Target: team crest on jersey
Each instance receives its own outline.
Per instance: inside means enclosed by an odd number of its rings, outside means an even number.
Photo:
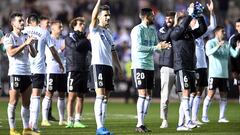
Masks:
[[[103,86],[103,82],[101,81],[99,81],[99,87],[102,87]]]
[[[72,91],[73,90],[73,86],[69,86],[69,90]]]
[[[142,83],[141,79],[140,81],[139,79],[137,82],[138,85],[141,85]]]
[[[49,89],[51,92],[53,90],[53,86],[49,86],[48,90]]]
[[[186,81],[184,84],[185,89],[186,88],[190,87],[189,86],[189,85]]]

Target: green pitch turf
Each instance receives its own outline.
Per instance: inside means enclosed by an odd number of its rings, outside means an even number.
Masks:
[[[153,131],[146,134],[155,135],[175,135],[173,134],[179,135],[183,134],[196,135],[204,135],[202,134],[211,135],[240,135],[240,105],[236,102],[231,101],[228,105],[226,113],[226,117],[230,120],[230,123],[225,124],[221,124],[217,123],[219,112],[219,107],[216,101],[210,106],[209,115],[210,123],[201,126],[201,128],[197,128],[190,132],[176,132],[176,127],[178,119],[178,103],[171,103],[169,109],[169,128],[165,129],[160,129],[159,127],[161,123],[159,116],[159,103],[152,103],[145,122],[148,127]],[[135,104],[113,103],[110,102],[108,106],[108,110],[106,122],[106,127],[117,135],[136,135],[139,134],[135,132],[136,118],[135,119],[136,112],[136,108]],[[67,129],[63,126],[58,126],[58,122],[52,122],[52,127],[43,127],[39,126],[42,133],[41,135],[94,135],[96,128],[94,117],[93,108],[93,103],[86,103],[84,107],[84,118],[83,123],[90,127],[83,129]],[[0,100],[0,135],[8,135],[9,131],[7,117],[7,102]],[[21,131],[22,127],[22,123],[20,117],[20,103],[18,106],[16,115],[17,119],[17,130]],[[53,102],[53,116],[58,117],[56,106],[56,102]],[[41,122],[39,120],[39,125]]]

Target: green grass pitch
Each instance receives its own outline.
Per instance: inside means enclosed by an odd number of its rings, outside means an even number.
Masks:
[[[218,102],[214,101],[209,110],[209,115],[210,123],[202,125],[201,128],[194,129],[190,132],[177,132],[176,129],[178,118],[178,111],[179,103],[170,103],[169,110],[169,128],[165,129],[160,129],[159,127],[161,123],[159,116],[159,103],[151,103],[150,109],[146,118],[145,123],[152,131],[149,135],[182,135],[186,134],[191,135],[204,135],[202,134],[211,135],[240,135],[240,106],[237,102],[231,101],[228,104],[226,112],[226,116],[231,122],[226,124],[221,124],[217,123],[219,112],[219,107]],[[106,127],[116,135],[135,135],[140,134],[135,132],[136,118],[136,106],[132,103],[128,104],[120,103],[111,103],[111,99],[107,108],[107,112]],[[42,131],[41,135],[94,135],[96,130],[96,126],[94,117],[93,108],[94,103],[90,102],[85,103],[84,110],[84,118],[83,123],[90,127],[83,129],[75,128],[71,129],[67,129],[63,126],[58,126],[58,122],[53,122],[51,127],[43,127],[39,126],[41,131]],[[0,135],[9,135],[9,130],[7,118],[7,101],[0,100]],[[16,115],[18,131],[22,131],[22,123],[20,117],[20,103],[18,106]],[[58,117],[56,106],[56,101],[53,104],[53,116]],[[200,110],[200,116],[202,110]],[[41,122],[39,120],[39,125]]]

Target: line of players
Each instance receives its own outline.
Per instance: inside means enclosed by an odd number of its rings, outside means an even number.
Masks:
[[[107,135],[112,134],[108,129],[104,127],[107,104],[110,92],[113,90],[113,65],[117,67],[120,77],[122,76],[122,72],[114,46],[112,35],[109,30],[110,14],[110,10],[108,6],[104,6],[100,7],[102,0],[98,0],[92,12],[92,19],[90,25],[90,40],[88,40],[84,30],[85,22],[84,18],[75,18],[70,23],[71,31],[65,41],[60,36],[62,29],[62,23],[59,21],[51,21],[51,34],[45,29],[39,27],[38,15],[31,15],[26,19],[27,24],[24,28],[24,20],[22,14],[16,12],[10,16],[10,19],[13,31],[4,37],[4,45],[7,51],[10,63],[9,70],[10,82],[11,86],[9,92],[10,96],[8,108],[8,116],[11,135],[16,135],[21,134],[16,131],[15,118],[15,111],[20,92],[22,96],[22,103],[21,114],[23,121],[23,134],[31,133],[40,134],[38,127],[38,120],[40,109],[40,95],[44,85],[45,74],[47,73],[47,90],[42,105],[42,126],[50,126],[47,116],[51,102],[52,95],[55,90],[59,91],[58,105],[60,125],[64,124],[64,112],[65,104],[64,93],[67,88],[68,92],[68,98],[67,107],[68,117],[67,128],[78,127],[87,127],[80,122],[80,116],[82,111],[84,94],[87,90],[87,85],[89,65],[88,60],[88,52],[92,50],[91,71],[90,81],[92,85],[90,87],[95,89],[96,95],[94,110],[97,126],[96,135]],[[145,8],[140,11],[141,24],[134,27],[131,33],[132,45],[132,70],[134,82],[138,91],[137,112],[138,122],[136,126],[136,132],[152,132],[144,125],[144,120],[151,101],[151,90],[154,84],[154,76],[153,55],[154,51],[160,51],[160,64],[162,59],[165,63],[162,64],[161,71],[161,117],[163,120],[161,128],[168,128],[167,114],[169,91],[176,80],[177,89],[181,94],[181,103],[179,109],[179,119],[177,131],[187,131],[198,126],[197,114],[200,102],[200,97],[203,90],[206,85],[207,75],[206,76],[207,67],[205,55],[203,38],[207,36],[214,28],[215,38],[208,41],[206,45],[206,53],[209,58],[209,88],[208,95],[204,101],[202,122],[209,122],[207,115],[208,108],[216,89],[219,88],[221,95],[219,122],[229,122],[224,116],[226,104],[228,69],[228,59],[230,55],[235,57],[239,54],[240,43],[234,37],[235,50],[224,40],[224,28],[220,26],[216,26],[215,16],[213,12],[213,2],[210,0],[210,4],[206,6],[210,12],[210,25],[207,31],[207,26],[201,14],[197,15],[193,3],[188,7],[188,14],[170,12],[166,16],[166,26],[160,29],[158,38],[157,33],[152,26],[154,16],[150,8]],[[197,71],[198,75],[197,82],[198,89],[195,91],[195,50],[196,43]],[[77,99],[75,120],[73,117],[75,99]],[[192,119],[190,116],[190,110],[192,110]],[[67,79],[63,73],[67,72]],[[190,92],[194,95],[189,98]],[[159,37],[161,42],[157,42]]]
[[[88,62],[88,51],[91,51],[91,47],[90,42],[87,38],[85,32],[85,21],[83,17],[74,18],[70,23],[71,31],[66,39],[61,38],[63,27],[62,21],[54,20],[50,22],[50,27],[51,35],[47,27],[49,19],[45,18],[40,22],[39,18],[36,14],[29,15],[25,21],[21,13],[12,13],[10,19],[12,31],[4,36],[3,42],[6,49],[9,60],[9,69],[8,74],[10,77],[10,83],[8,111],[8,118],[10,130],[10,135],[21,135],[16,129],[15,110],[21,93],[22,101],[21,114],[23,125],[23,130],[22,134],[40,134],[38,127],[38,122],[40,111],[40,98],[41,92],[44,87],[45,75],[46,73],[46,91],[45,96],[42,102],[42,126],[49,126],[51,125],[48,120],[48,113],[50,106],[52,97],[54,92],[58,90],[58,99],[57,104],[59,115],[59,125],[63,125],[64,123],[65,102],[66,90],[68,90],[68,100],[67,105],[68,119],[67,128],[84,128],[87,126],[80,122],[80,119],[83,108],[83,103],[84,93],[87,92],[87,81],[90,62]],[[75,98],[76,100],[76,105],[74,109]],[[75,112],[75,119],[74,116],[74,110]]]

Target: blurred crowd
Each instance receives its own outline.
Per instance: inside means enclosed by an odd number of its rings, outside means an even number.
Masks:
[[[187,5],[194,0],[106,0],[105,2],[110,5],[111,9],[112,19],[111,24],[111,28],[114,33],[114,38],[122,65],[125,70],[125,82],[121,83],[121,81],[118,86],[119,91],[124,91],[128,88],[128,92],[131,92],[131,82],[130,57],[131,59],[130,52],[130,31],[134,25],[140,22],[138,15],[138,10],[144,7],[150,7],[154,10],[155,16],[155,25],[158,30],[164,23],[165,13],[170,10],[175,11],[182,11],[187,9]],[[96,0],[1,0],[0,11],[0,28],[4,33],[8,33],[10,29],[8,18],[10,13],[16,11],[20,11],[26,16],[31,13],[35,13],[42,16],[46,16],[52,19],[58,19],[63,22],[64,26],[63,37],[67,34],[69,29],[68,28],[69,20],[75,17],[81,16],[85,17],[87,21],[87,25],[89,24],[91,17],[91,13],[95,3],[96,3]],[[215,11],[217,18],[219,24],[223,24],[225,27],[228,39],[234,32],[234,27],[233,23],[240,15],[240,0],[214,0],[216,6]],[[7,72],[8,68],[8,60],[4,52],[4,49],[1,42],[0,49],[1,74],[2,88],[5,89],[9,86],[5,83],[8,82]],[[207,5],[208,0],[197,0],[204,5]],[[158,95],[160,88],[156,82],[156,95]],[[156,67],[157,67],[158,57],[159,56],[155,56]],[[158,81],[160,76],[156,72],[156,80]],[[205,15],[208,16],[207,12]]]

